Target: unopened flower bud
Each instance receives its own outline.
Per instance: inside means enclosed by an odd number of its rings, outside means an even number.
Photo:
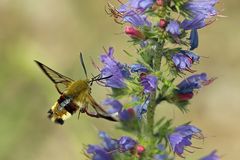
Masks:
[[[133,117],[135,116],[135,112],[133,108],[129,108],[128,110],[127,108],[127,111],[129,114],[130,115]]]
[[[159,24],[160,29],[161,28],[165,28],[167,25],[167,21],[164,19],[160,19]]]
[[[140,145],[137,145],[136,149],[138,154],[140,154],[144,152],[145,150],[144,146]]]
[[[146,78],[147,74],[145,73],[141,73],[139,77],[141,81],[142,80],[145,78]]]
[[[178,99],[181,101],[186,101],[192,99],[193,95],[193,93],[191,92],[189,93],[181,94],[177,94]]]
[[[139,30],[132,26],[126,26],[125,29],[125,33],[131,37],[133,38],[144,39],[145,37],[144,36]]]

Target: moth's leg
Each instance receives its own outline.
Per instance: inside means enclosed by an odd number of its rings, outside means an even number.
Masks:
[[[82,106],[79,110],[78,116],[78,120],[80,116],[80,113],[86,113],[86,109],[88,108],[88,104],[85,104],[83,108]]]
[[[81,109],[80,107],[78,114],[78,119],[79,121],[81,110]]]
[[[93,107],[96,112],[95,114],[91,112],[88,111],[88,107],[87,106],[83,108],[82,109],[83,112],[81,113],[86,113],[88,116],[97,118],[101,118],[112,121],[118,121],[116,119],[110,116],[106,116],[99,113],[98,112],[95,107]]]
[[[112,121],[118,121],[116,119],[111,116],[100,114],[95,107],[93,107],[96,112],[96,114],[93,114],[89,112],[88,113],[86,109],[86,114],[92,117],[99,118],[101,118]]]
[[[89,116],[93,117],[98,118],[100,117],[97,112],[97,114],[95,114],[93,113],[88,111],[88,107],[84,107],[86,108],[83,108],[85,113]],[[94,109],[96,110],[95,107]]]
[[[89,116],[97,118],[101,118],[100,117],[98,114],[94,114],[90,112],[88,112],[87,109],[85,113]]]

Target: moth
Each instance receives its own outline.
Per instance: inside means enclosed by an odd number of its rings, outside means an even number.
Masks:
[[[102,77],[101,74],[100,74],[89,79],[87,73],[86,68],[84,64],[82,53],[80,53],[80,61],[82,65],[86,78],[85,80],[74,80],[57,72],[45,65],[40,62],[35,60],[35,61],[40,68],[45,74],[54,84],[57,90],[60,95],[59,99],[55,103],[48,112],[48,118],[55,123],[63,125],[65,120],[69,118],[75,113],[79,111],[78,118],[80,114],[81,113],[85,113],[89,116],[97,118],[101,118],[112,121],[117,121],[113,117],[108,114],[94,99],[91,95],[91,87],[94,81],[95,82],[100,82],[105,79],[112,77],[110,76],[106,77]],[[89,110],[89,106],[91,106],[94,112],[93,112]]]

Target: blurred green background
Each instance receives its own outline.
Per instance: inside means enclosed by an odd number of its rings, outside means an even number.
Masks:
[[[98,73],[91,64],[90,57],[97,61],[97,56],[104,51],[102,47],[115,46],[117,53],[115,57],[126,62],[134,61],[122,53],[122,49],[134,50],[127,42],[127,37],[123,35],[121,26],[114,23],[112,19],[107,16],[104,10],[107,0],[43,0],[39,1],[27,0],[0,0],[0,87],[1,91],[0,102],[1,109],[0,116],[0,160],[43,160],[47,159],[60,160],[83,160],[81,152],[83,144],[98,143],[97,130],[105,130],[115,138],[124,134],[120,131],[116,131],[113,124],[104,120],[96,120],[81,114],[80,120],[75,116],[67,121],[64,126],[59,126],[52,123],[46,118],[46,113],[51,105],[56,101],[59,96],[52,84],[39,69],[33,61],[38,60],[64,74],[75,79],[84,77],[79,62],[79,52],[83,51],[88,71],[94,74]],[[240,55],[240,18],[239,1],[233,0],[221,1],[218,7],[220,12],[228,17],[218,19],[215,23],[200,31],[200,46],[197,53],[210,58],[202,58],[200,65],[193,67],[200,72],[205,71],[211,75],[219,78],[211,85],[202,89],[194,98],[190,106],[191,112],[184,115],[173,106],[164,103],[158,109],[158,116],[165,115],[175,119],[175,123],[179,124],[191,120],[194,124],[202,129],[206,137],[204,144],[198,144],[204,148],[189,156],[193,158],[207,154],[213,149],[217,149],[219,154],[226,160],[238,159],[240,150],[240,128],[239,124],[240,118],[240,77],[239,73],[240,65],[239,61]],[[102,89],[94,85],[93,95],[99,102],[105,97]]]

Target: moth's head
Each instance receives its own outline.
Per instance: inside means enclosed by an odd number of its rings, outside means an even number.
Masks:
[[[103,75],[101,74],[98,75],[93,77],[89,80],[88,79],[88,83],[91,87],[93,83],[94,82],[98,82],[96,83],[104,84],[105,82],[101,80],[106,80],[112,77],[114,75],[111,75],[103,77]]]

